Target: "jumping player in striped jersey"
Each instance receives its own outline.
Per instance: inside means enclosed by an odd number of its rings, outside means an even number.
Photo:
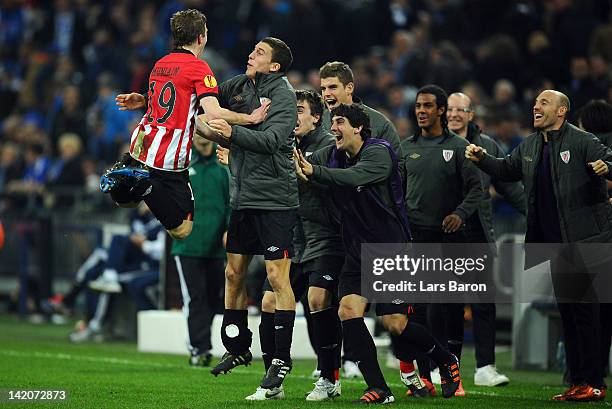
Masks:
[[[155,215],[174,239],[183,239],[191,233],[194,206],[187,170],[189,162],[198,111],[202,109],[208,119],[223,119],[232,124],[251,125],[263,122],[267,113],[269,102],[264,103],[250,114],[236,113],[220,107],[217,97],[218,91],[216,78],[207,63],[198,58],[203,51],[207,41],[206,15],[196,10],[184,10],[174,14],[170,21],[174,49],[155,63],[149,78],[148,99],[139,93],[121,94],[115,98],[120,110],[132,110],[147,107],[146,112],[132,133],[129,154],[125,154],[123,159],[103,175],[101,181],[101,190],[110,193],[114,201],[123,207],[133,207],[141,200],[145,201]]]

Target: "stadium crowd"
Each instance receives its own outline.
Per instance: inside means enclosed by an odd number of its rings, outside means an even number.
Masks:
[[[294,49],[295,61],[288,77],[296,89],[319,88],[318,69],[325,61],[341,60],[351,64],[360,98],[392,119],[402,140],[415,130],[413,107],[417,88],[435,82],[449,92],[462,91],[472,99],[480,126],[509,152],[528,132],[530,107],[539,89],[555,88],[565,92],[573,103],[573,113],[592,98],[610,99],[610,64],[612,60],[612,26],[609,18],[610,6],[606,2],[564,0],[491,2],[476,0],[454,0],[318,1],[314,0],[220,1],[205,0],[95,2],[87,0],[57,0],[53,2],[4,1],[0,13],[0,151],[0,193],[4,196],[2,211],[21,209],[25,201],[14,197],[39,195],[46,191],[96,193],[98,175],[115,161],[140,113],[116,110],[114,98],[119,90],[145,92],[151,65],[169,49],[169,17],[177,10],[196,6],[207,13],[211,35],[203,58],[212,66],[221,81],[243,71],[244,59],[255,40],[270,34],[284,39]],[[45,205],[64,208],[71,200],[46,200]]]

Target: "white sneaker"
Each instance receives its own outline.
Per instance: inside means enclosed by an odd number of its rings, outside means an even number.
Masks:
[[[121,293],[121,286],[119,282],[105,279],[103,276],[95,280],[90,281],[88,285],[93,290],[108,293]]]
[[[474,384],[477,386],[490,386],[488,387],[500,386],[508,384],[510,380],[507,376],[499,373],[494,365],[488,365],[476,369],[474,377]]]
[[[343,375],[341,375],[345,378],[362,378],[363,376],[357,364],[358,363],[356,363],[352,361],[346,360],[343,365]]]
[[[435,368],[435,369],[431,371],[431,379],[433,384],[437,385],[441,385],[441,379],[440,375],[439,368]]]
[[[265,389],[258,386],[256,391],[251,395],[245,397],[245,400],[254,401],[261,401],[279,399],[284,399],[285,397],[283,386],[282,384],[280,387],[268,389]]]
[[[311,374],[311,378],[315,379],[319,379],[321,375],[321,371],[319,369],[315,369]]]
[[[306,397],[306,401],[322,401],[331,399],[341,395],[341,385],[339,381],[333,383],[326,379],[321,377],[314,383],[315,387]]]
[[[69,334],[69,339],[72,343],[95,342],[103,342],[103,337],[101,333],[97,331],[93,331],[91,328],[87,327],[87,328],[81,330],[77,330]]]

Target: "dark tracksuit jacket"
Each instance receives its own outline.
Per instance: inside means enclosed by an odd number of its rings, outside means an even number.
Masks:
[[[605,145],[610,148],[612,148],[612,132],[606,132],[608,133],[604,133],[596,134],[597,138]]]
[[[491,243],[495,241],[492,218],[492,201],[489,190],[492,183],[499,195],[502,195],[507,202],[524,215],[526,214],[526,206],[524,193],[522,184],[517,182],[504,182],[490,176],[489,174],[482,172],[481,176],[483,192],[483,196],[480,202],[477,214],[473,214],[468,220],[467,225],[468,230],[481,228],[488,242]],[[503,158],[505,154],[499,145],[487,135],[481,133],[480,127],[473,123],[468,124],[467,142],[485,148],[489,154],[497,158]]]
[[[604,145],[593,135],[565,122],[559,130],[548,132],[552,180],[562,238],[562,242],[592,242],[607,243],[612,240],[612,206],[608,201],[605,179],[595,174],[586,163],[601,159],[607,163],[610,173],[612,171],[612,150]],[[527,242],[540,242],[537,236],[536,207],[536,194],[537,170],[543,146],[543,136],[539,131],[530,135],[506,158],[495,158],[487,153],[478,164],[479,168],[500,180],[509,181],[522,181],[527,199]],[[612,179],[612,174],[608,173],[605,178]]]
[[[333,204],[331,200],[329,186],[320,184],[314,181],[307,183],[298,183],[300,204],[298,211],[298,219],[294,233],[293,245],[295,254],[292,262],[297,263],[302,263],[316,259],[322,256],[334,256],[343,257],[344,252],[340,235],[340,226],[332,211]],[[333,145],[335,138],[319,126],[309,133],[303,136],[298,147],[307,158],[314,152]]]
[[[596,134],[597,138],[605,145],[610,148],[612,148],[612,132],[605,132],[607,133],[602,133]],[[612,189],[609,189],[608,192],[610,197],[612,197]]]
[[[272,102],[266,119],[263,123],[250,127],[236,126],[232,127],[229,165],[232,179],[230,201],[231,208],[236,210],[247,209],[280,210],[294,209],[298,207],[298,190],[294,164],[292,159],[294,144],[293,130],[297,120],[296,100],[294,91],[284,75],[276,73],[265,74],[257,73],[254,83],[245,75],[239,75],[219,85],[219,100],[221,106],[238,113],[250,113],[261,105],[260,98],[269,98]]]
[[[479,171],[469,160],[465,159],[465,148],[469,142],[451,132],[445,133],[439,138],[426,138],[421,136],[420,132],[403,141],[401,145],[404,158],[404,170],[406,198],[406,204],[410,225],[421,229],[441,232],[443,219],[452,213],[457,214],[465,222],[478,210],[483,197],[483,193]]]
[[[405,210],[402,199],[403,194],[399,169],[397,162],[390,151],[391,145],[384,141],[371,138],[365,142],[359,153],[354,158],[348,158],[345,152],[339,151],[332,145],[316,152],[310,156],[309,160],[313,165],[312,180],[331,186],[331,195],[340,215],[342,238],[346,254],[345,271],[360,271],[361,243],[406,243],[411,239]]]
[[[558,221],[559,240],[563,243],[608,243],[612,241],[612,206],[608,200],[608,194],[604,178],[596,175],[586,163],[601,159],[606,162],[609,172],[605,178],[612,179],[612,150],[604,145],[593,135],[565,122],[558,131],[547,132],[550,173],[553,200],[548,206],[556,206]],[[542,256],[543,248],[533,252],[527,248],[525,259],[526,268],[550,258],[552,280],[558,308],[562,319],[570,380],[574,384],[585,383],[597,387],[603,383],[601,367],[599,307],[597,303],[570,303],[593,289],[589,276],[580,277],[576,272],[585,272],[585,267],[601,265],[605,269],[605,273],[609,272],[610,253],[606,250],[580,251],[579,258],[575,258],[573,246],[563,246],[561,256]],[[510,155],[503,159],[498,159],[486,154],[478,164],[481,169],[502,180],[511,181],[523,181],[527,203],[527,226],[526,243],[546,242],[545,233],[541,232],[537,214],[538,209],[545,211],[543,203],[536,203],[536,198],[542,196],[537,187],[542,178],[538,175],[544,144],[542,132],[535,132],[527,137]],[[563,260],[565,252],[572,258],[569,264]]]

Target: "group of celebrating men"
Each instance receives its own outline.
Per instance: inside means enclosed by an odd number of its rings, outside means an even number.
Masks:
[[[493,241],[490,184],[528,218],[528,237],[539,242],[567,241],[572,228],[556,219],[556,236],[540,226],[555,217],[556,190],[539,188],[546,181],[532,171],[541,161],[527,161],[525,154],[540,158],[531,145],[558,150],[545,136],[588,139],[589,149],[572,152],[572,160],[583,161],[585,172],[601,186],[612,165],[612,152],[564,120],[570,106],[565,95],[555,91],[542,91],[534,106],[534,133],[506,159],[499,147],[472,122],[474,114],[469,97],[459,92],[449,95],[433,84],[419,89],[414,107],[419,130],[411,137],[401,142],[390,120],[355,97],[355,84],[350,66],[341,62],[328,62],[320,68],[321,94],[310,90],[293,90],[285,75],[293,61],[291,50],[281,39],[267,37],[258,42],[248,57],[246,72],[220,84],[207,64],[199,58],[207,42],[206,17],[196,9],[177,12],[170,20],[175,49],[156,63],[150,75],[148,97],[135,93],[118,95],[117,102],[121,109],[148,109],[132,135],[130,153],[102,178],[116,203],[128,207],[143,199],[175,240],[189,236],[193,218],[193,203],[187,170],[193,137],[217,141],[219,159],[228,165],[231,173],[230,196],[231,211],[226,243],[225,304],[221,338],[227,351],[212,371],[215,376],[251,362],[251,333],[247,324],[246,272],[253,255],[263,254],[267,273],[259,332],[266,373],[255,393],[246,399],[261,400],[284,398],[283,381],[293,368],[290,355],[296,302],[306,290],[321,377],[305,399],[312,401],[331,399],[341,394],[338,372],[342,343],[346,357],[358,363],[367,387],[358,403],[391,403],[395,399],[379,367],[375,344],[363,320],[369,301],[361,295],[361,243],[484,243]],[[403,302],[377,303],[374,309],[391,336],[394,354],[400,361],[401,378],[415,398],[436,394],[431,382],[431,362],[439,369],[443,397],[463,395],[459,366],[463,336],[463,304],[426,305]],[[477,366],[475,384],[493,386],[510,382],[495,370],[495,304],[473,304]],[[605,395],[602,378],[574,379],[575,389],[561,400],[600,399]]]

